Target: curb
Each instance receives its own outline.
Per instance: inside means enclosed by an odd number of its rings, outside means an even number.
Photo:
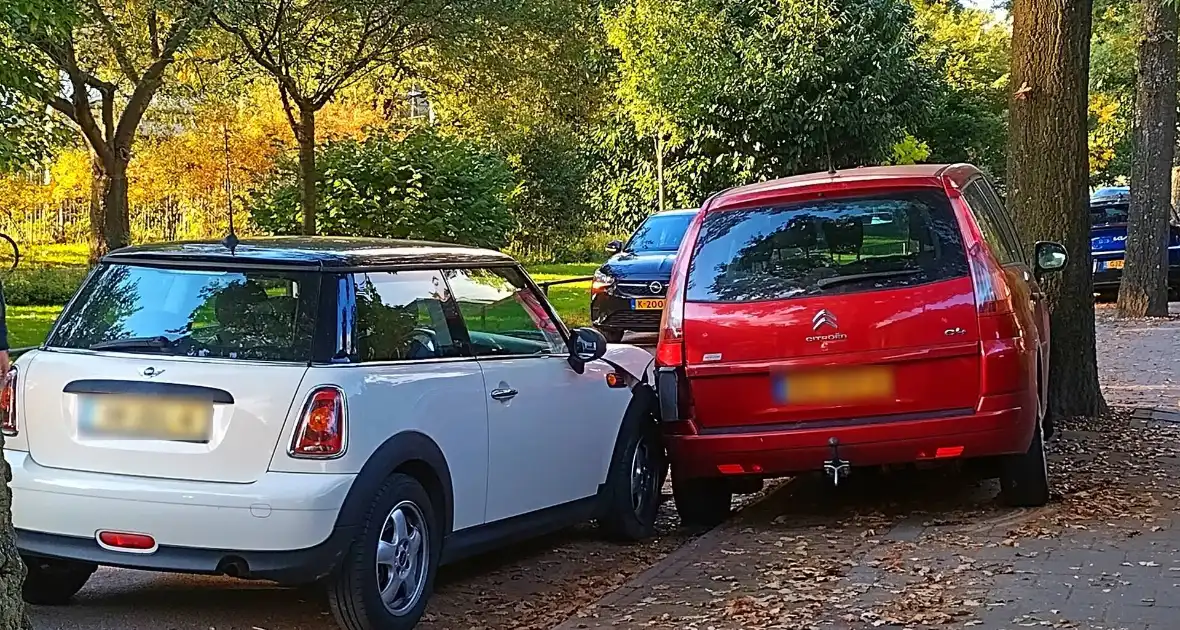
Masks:
[[[703,556],[706,551],[725,539],[733,531],[744,527],[745,517],[754,512],[771,498],[782,492],[788,492],[797,478],[791,478],[777,486],[765,491],[763,495],[741,508],[726,522],[704,533],[677,549],[624,584],[592,603],[577,610],[559,625],[553,627],[552,630],[578,630],[588,627],[595,611],[613,606],[638,591],[661,581],[664,576],[675,573]]]

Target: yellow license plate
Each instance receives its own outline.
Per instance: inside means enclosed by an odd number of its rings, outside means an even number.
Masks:
[[[209,442],[212,425],[212,403],[200,400],[168,399],[113,395],[92,395],[79,398],[78,434],[85,437],[113,439],[146,439],[193,442]]]
[[[636,310],[663,310],[665,303],[665,299],[637,299],[633,301],[633,308]]]
[[[894,375],[890,368],[878,366],[868,366],[856,368],[820,370],[780,374],[774,383],[775,397],[781,404],[810,404],[889,399],[894,395]]]
[[[1105,263],[1105,269],[1122,269],[1124,266],[1124,260],[1110,260]]]

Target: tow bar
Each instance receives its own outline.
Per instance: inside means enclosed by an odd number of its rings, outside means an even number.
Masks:
[[[833,486],[838,486],[841,479],[848,476],[850,469],[850,463],[840,458],[838,450],[839,444],[839,440],[835,437],[831,437],[828,442],[831,449],[832,455],[831,459],[824,462],[824,473],[831,479]]]

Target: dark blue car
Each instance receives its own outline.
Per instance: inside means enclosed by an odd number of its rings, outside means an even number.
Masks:
[[[1117,294],[1123,266],[1130,196],[1128,187],[1101,188],[1092,194],[1090,202],[1092,266],[1094,290],[1105,297],[1112,297]],[[1173,224],[1170,228],[1168,249],[1169,279],[1169,293],[1173,296],[1180,294],[1180,227]]]

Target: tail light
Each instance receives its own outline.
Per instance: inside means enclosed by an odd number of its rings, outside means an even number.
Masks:
[[[684,361],[684,335],[683,330],[685,305],[684,284],[675,273],[671,280],[666,303],[662,314],[659,338],[657,346],[656,361],[658,365],[667,367],[680,366]]]
[[[343,454],[345,446],[346,414],[345,399],[342,391],[334,387],[323,387],[314,391],[307,402],[295,431],[290,453],[293,457],[310,458],[325,458],[336,457]]]
[[[5,377],[3,389],[0,393],[0,433],[6,436],[14,436],[18,434],[16,405],[17,401],[17,370],[14,366]]]
[[[1011,292],[1002,269],[980,240],[969,249],[968,256],[971,276],[973,284],[977,313],[981,315],[997,315],[1012,312]]]

